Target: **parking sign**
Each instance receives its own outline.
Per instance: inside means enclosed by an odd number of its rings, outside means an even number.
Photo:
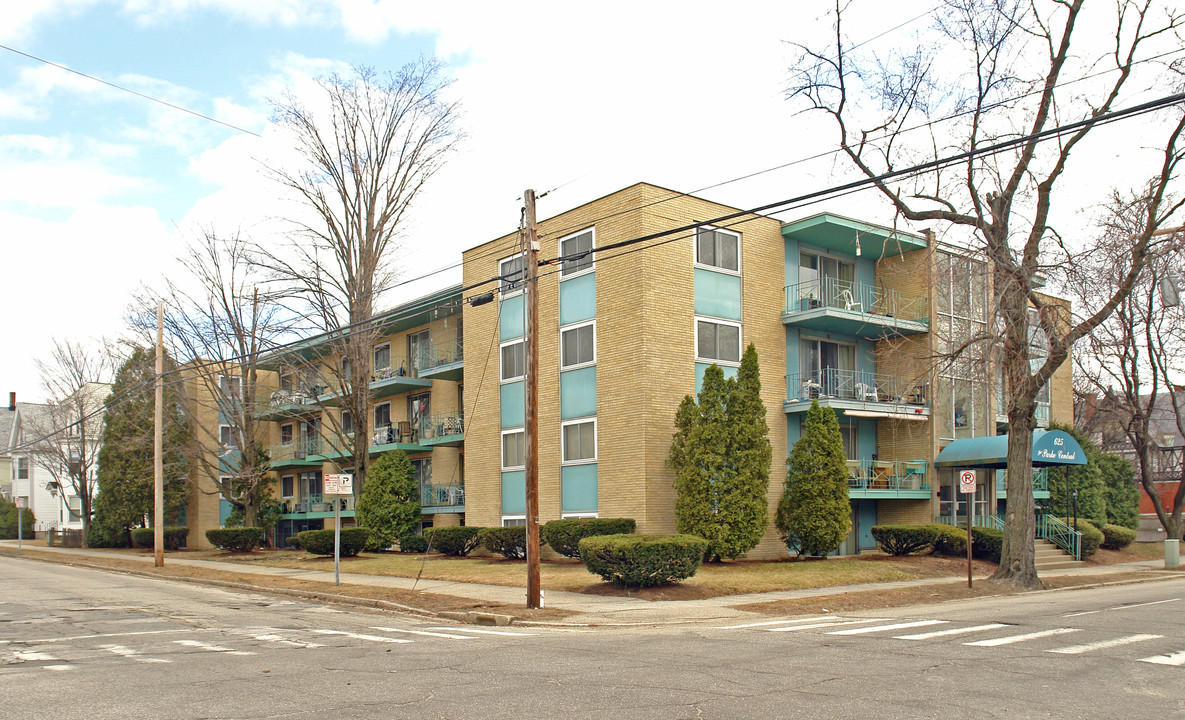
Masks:
[[[959,477],[960,483],[960,494],[974,494],[976,491],[976,475],[974,471],[966,470],[961,472]]]

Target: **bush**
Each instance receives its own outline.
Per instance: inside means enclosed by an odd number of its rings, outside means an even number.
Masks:
[[[330,556],[334,555],[335,536],[335,529],[305,530],[296,534],[290,542],[314,555]],[[353,527],[340,529],[340,549],[339,553],[341,557],[350,557],[355,556],[364,548],[369,537],[370,529],[363,527]]]
[[[164,549],[171,551],[178,550],[186,544],[188,528],[184,526],[178,527],[164,527]],[[155,548],[155,530],[151,528],[136,528],[131,530],[131,538],[133,546],[139,548]]]
[[[413,553],[422,553],[427,551],[428,547],[427,541],[421,536],[409,534],[399,538],[398,543],[400,552]]]
[[[491,552],[499,554],[510,560],[524,559],[526,555],[526,526],[513,526],[511,527],[501,527],[481,528],[478,533],[478,538],[481,545]],[[539,548],[543,545],[541,534]]]
[[[1137,532],[1129,528],[1112,524],[1106,524],[1100,529],[1105,537],[1101,547],[1112,550],[1122,550],[1131,544],[1137,536]]]
[[[651,535],[620,534],[588,537],[579,542],[581,557],[589,571],[618,586],[646,587],[660,585],[694,576],[701,564],[709,546],[707,541],[698,537],[686,535]]]
[[[18,528],[17,524],[18,510],[14,502],[0,497],[0,538],[11,539],[18,539]],[[32,511],[27,508],[19,512],[21,519],[20,533],[24,539],[34,539],[35,518]]]
[[[551,520],[541,527],[541,539],[557,553],[570,558],[580,558],[579,541],[586,537],[620,534],[633,534],[636,530],[635,520],[630,518],[584,518],[576,519]]]
[[[938,537],[938,532],[933,525],[878,525],[871,528],[871,533],[880,548],[891,555],[898,556],[906,555],[921,551],[932,547]]]
[[[933,551],[934,554],[949,557],[966,557],[966,549],[967,535],[965,529],[953,526],[941,524],[936,524],[932,526],[935,530],[936,534]]]
[[[459,557],[467,555],[479,545],[478,533],[481,528],[466,526],[445,526],[426,529],[424,532],[429,548],[445,554]]]
[[[130,534],[126,528],[112,526],[104,522],[93,520],[90,526],[88,534],[88,548],[124,548],[131,547]]]
[[[1095,555],[1105,539],[1104,533],[1092,524],[1084,519],[1079,518],[1077,527],[1075,529],[1082,533],[1081,544],[1081,553],[1083,559]],[[1072,519],[1067,523],[1068,524],[1072,523]]]
[[[230,528],[214,529],[206,531],[206,536],[209,542],[219,548],[231,552],[250,552],[260,544],[263,534],[262,529],[257,527],[247,527],[245,528]]]
[[[1002,530],[994,528],[972,527],[972,551],[973,557],[997,563],[1000,562],[1004,534]]]

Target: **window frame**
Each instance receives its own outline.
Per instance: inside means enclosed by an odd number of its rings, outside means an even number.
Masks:
[[[237,396],[236,399],[241,401],[243,397],[243,377],[234,375],[218,374],[218,383],[219,393],[226,397],[227,393],[223,383],[229,380],[232,388],[231,396]],[[232,387],[237,383],[237,391]]]
[[[356,430],[356,423],[353,418],[352,413],[349,409],[343,409],[339,419],[339,423],[342,435],[347,437],[355,435]],[[347,431],[347,425],[346,418],[349,418],[349,428]]]
[[[559,238],[557,245],[560,257],[568,253],[564,250],[564,243],[581,237],[588,233],[590,237],[590,245],[589,254],[577,261],[569,261],[572,263],[588,263],[585,265],[568,272],[569,260],[561,263],[560,281],[581,276],[595,271],[595,252],[596,242],[595,227],[590,227]]]
[[[694,350],[696,362],[714,363],[721,366],[734,367],[739,367],[743,352],[744,345],[743,338],[743,323],[706,316],[695,315],[693,320],[694,324]],[[724,325],[737,328],[737,360],[726,360],[701,356],[699,339],[700,335],[699,324],[702,322],[718,325]]]
[[[504,269],[505,264],[517,261],[523,264],[520,270],[520,278],[516,281],[510,281],[503,279],[499,280],[499,296],[504,299],[520,294],[524,291],[526,259],[524,254],[520,253],[498,260],[498,275],[501,278],[510,273]]]
[[[565,513],[561,513],[561,519],[595,519],[599,517],[599,512],[567,512]]]
[[[18,456],[14,458],[15,462],[14,472],[16,472],[15,479],[22,480],[26,480],[30,479],[30,471],[31,465],[27,456]]]
[[[504,341],[499,344],[499,365],[500,383],[505,384],[519,381],[525,379],[525,366],[526,362],[525,351],[525,337],[512,340]],[[522,345],[522,364],[521,373],[517,375],[509,377],[505,377],[504,349],[514,345]]]
[[[391,344],[389,340],[381,343],[377,343],[373,345],[371,350],[372,360],[372,372],[377,373],[382,370],[389,369],[393,367],[392,363],[393,359],[391,352]],[[383,367],[379,367],[375,356],[380,349],[385,349],[387,353],[387,363]]]
[[[286,499],[295,497],[296,483],[296,474],[281,475],[281,498]],[[287,492],[285,494],[285,482],[288,481]]]
[[[560,327],[560,346],[559,348],[560,370],[570,370],[595,365],[597,361],[596,339],[596,319],[587,321],[583,321]],[[566,365],[564,361],[564,334],[592,326],[592,358],[588,360]]]
[[[502,430],[500,436],[500,451],[501,471],[506,472],[525,470],[525,428],[522,427],[508,429]],[[506,465],[506,435],[517,435],[523,436],[521,465]]]
[[[502,527],[511,527],[526,526],[526,517],[524,513],[519,515],[502,515],[501,518]],[[513,523],[508,525],[508,522]]]
[[[285,423],[280,426],[280,446],[288,446],[294,444],[295,434],[295,423]],[[285,429],[288,429],[287,437],[287,441],[285,441]]]
[[[231,424],[219,423],[219,446],[224,451],[239,449],[234,436],[233,427]],[[229,440],[224,440],[224,429]]]
[[[381,428],[385,427],[388,428],[392,427],[391,408],[391,401],[386,401],[384,402],[375,404],[372,409],[372,432],[377,432]],[[386,407],[386,411],[387,425],[379,425],[377,415],[378,412],[381,407]]]
[[[596,417],[585,417],[561,422],[560,434],[561,464],[565,466],[593,464],[597,463],[598,453],[598,423]],[[592,424],[592,456],[587,458],[568,459],[567,454],[567,447],[565,435],[566,428],[570,426],[584,425]]]
[[[713,271],[740,276],[742,271],[742,234],[738,232],[711,225],[700,225],[696,229],[693,241],[693,262],[695,266]],[[736,241],[736,247],[737,269],[733,269],[701,261],[700,256],[700,230],[710,231],[734,237]],[[713,249],[718,250],[718,245]]]

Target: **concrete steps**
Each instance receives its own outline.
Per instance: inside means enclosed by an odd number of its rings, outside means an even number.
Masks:
[[[1074,560],[1072,556],[1056,545],[1046,539],[1035,539],[1035,564],[1037,571],[1080,567],[1085,566],[1085,562]]]

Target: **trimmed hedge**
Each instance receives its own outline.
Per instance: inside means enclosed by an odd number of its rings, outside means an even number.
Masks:
[[[903,556],[931,548],[939,536],[934,525],[878,525],[871,528],[871,533],[880,548],[886,553],[896,556]]]
[[[1000,562],[1004,534],[1002,530],[994,528],[972,527],[972,553],[973,557],[998,563]],[[964,545],[964,555],[966,550]]]
[[[1101,547],[1112,550],[1121,550],[1125,548],[1135,541],[1137,534],[1136,530],[1121,526],[1112,524],[1106,524],[1100,529],[1105,537]]]
[[[618,586],[647,587],[665,584],[694,576],[701,564],[709,545],[705,539],[689,535],[618,534],[587,537],[579,542],[580,555],[589,571]]]
[[[527,542],[525,526],[512,526],[510,527],[499,527],[481,528],[478,533],[478,538],[481,545],[491,552],[499,554],[508,559],[512,560],[525,559]],[[542,547],[543,543],[541,534],[539,547]]]
[[[334,529],[323,529],[302,531],[292,537],[291,543],[315,555],[330,556],[334,555]],[[365,546],[370,534],[370,529],[363,527],[353,527],[340,529],[340,549],[339,553],[341,557],[349,557],[356,556]]]
[[[965,528],[956,527],[943,524],[935,524],[936,538],[933,549],[933,553],[940,556],[953,557],[965,557],[967,548],[967,534]]]
[[[1082,533],[1081,544],[1081,553],[1083,558],[1090,557],[1096,554],[1105,539],[1104,533],[1088,521],[1079,517],[1076,529]],[[1068,522],[1072,522],[1071,518]]]
[[[232,552],[250,552],[259,545],[262,540],[263,534],[262,528],[254,527],[243,527],[241,528],[226,528],[206,530],[206,537],[210,543],[221,549]]]
[[[184,526],[164,527],[164,549],[172,551],[178,550],[186,544],[188,528]],[[131,539],[134,547],[141,548],[155,548],[155,530],[151,528],[136,528],[131,530]]]
[[[429,528],[424,531],[424,535],[430,549],[433,549],[444,554],[459,557],[467,555],[478,546],[479,542],[478,534],[481,528],[469,526],[445,526]]]
[[[398,539],[399,551],[407,553],[421,553],[426,552],[428,548],[428,544],[424,537],[416,535],[405,535]]]
[[[636,533],[636,521],[631,518],[580,518],[547,521],[541,528],[541,539],[557,553],[570,558],[581,558],[579,543],[583,538],[602,535],[631,534]]]

